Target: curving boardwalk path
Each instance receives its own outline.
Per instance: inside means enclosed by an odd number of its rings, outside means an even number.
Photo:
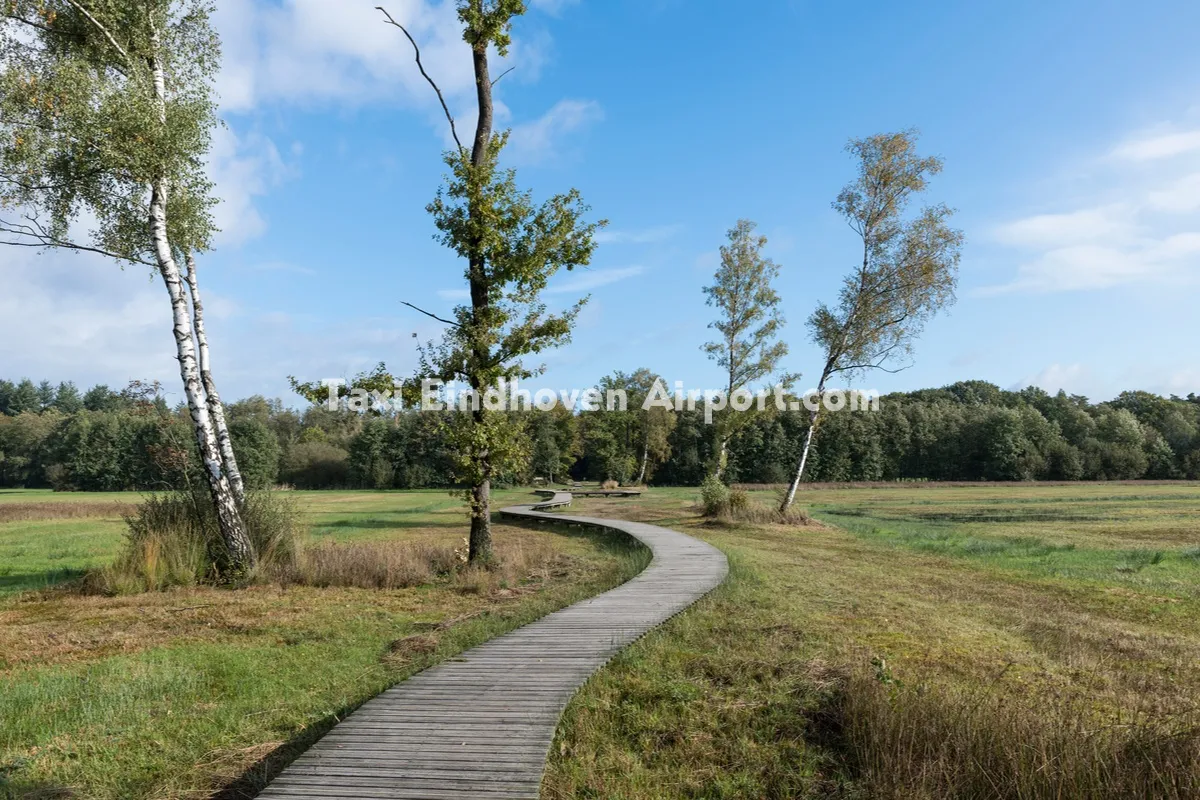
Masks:
[[[544,513],[571,503],[570,492],[548,493],[555,496],[540,504],[502,509],[505,517],[603,527],[625,532],[652,548],[653,560],[643,572],[619,587],[551,614],[538,621],[494,639],[404,681],[364,704],[285,770],[259,797],[275,800],[355,799],[380,798],[418,800],[538,798],[545,761],[560,715],[581,684],[621,649],[692,604],[722,582],[728,570],[726,558],[717,548],[675,531],[642,523]]]

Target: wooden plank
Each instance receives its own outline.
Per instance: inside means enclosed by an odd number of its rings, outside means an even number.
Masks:
[[[417,675],[370,700],[335,727],[290,766],[258,797],[276,800],[329,800],[333,798],[388,798],[392,800],[450,800],[454,798],[536,800],[546,756],[563,709],[582,683],[627,645],[692,604],[721,583],[728,571],[726,558],[718,549],[676,531],[641,523],[544,513],[571,504],[571,492],[541,491],[548,498],[536,504],[503,509],[500,515],[517,520],[598,527],[620,531],[643,542],[653,553],[652,563],[640,575],[616,588],[552,614],[532,624],[492,640]],[[585,492],[575,494],[635,495],[631,490]]]

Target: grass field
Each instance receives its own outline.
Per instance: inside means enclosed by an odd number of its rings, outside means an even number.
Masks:
[[[576,505],[594,513],[632,516],[676,528],[719,545],[731,556],[731,579],[707,599],[621,655],[576,697],[559,731],[543,793],[547,798],[778,798],[811,797],[961,798],[1200,797],[1200,484],[1018,486],[912,486],[808,489],[798,497],[820,523],[811,527],[704,523],[695,512],[696,490],[655,490],[639,502],[590,500]],[[763,504],[775,501],[774,492],[757,492],[751,498]]]
[[[251,797],[263,780],[350,709],[400,679],[483,640],[623,581],[643,566],[645,553],[605,536],[495,526],[497,544],[523,572],[510,581],[490,574],[435,580],[409,588],[389,590],[267,584],[238,591],[196,588],[118,597],[86,596],[55,585],[112,560],[123,542],[122,514],[138,500],[137,495],[98,495],[0,491],[0,767],[0,797],[172,798]],[[305,523],[308,543],[392,541],[460,547],[467,523],[461,502],[444,492],[294,492]],[[528,493],[501,493],[498,502],[528,500]]]
[[[697,514],[695,489],[655,489],[640,499],[580,500],[574,510],[661,523],[714,542],[731,556],[731,579],[711,596],[622,654],[579,693],[560,727],[543,790],[545,798],[1037,798],[1200,797],[1200,484],[811,487],[799,497],[817,522],[807,527],[704,522]],[[515,582],[441,580],[400,590],[260,586],[240,591],[193,589],[111,598],[40,589],[110,560],[122,543],[121,513],[137,496],[0,492],[0,795],[13,797],[182,798],[251,796],[262,780],[346,711],[391,683],[476,642],[620,581],[641,567],[643,556],[605,538],[497,526],[497,539],[525,553],[530,574]],[[387,540],[459,544],[466,528],[458,501],[441,492],[295,492],[312,543]],[[769,504],[775,493],[762,490],[751,499]]]

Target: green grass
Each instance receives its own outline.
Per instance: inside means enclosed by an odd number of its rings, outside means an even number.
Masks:
[[[623,581],[645,566],[645,551],[615,537],[542,529],[535,531],[497,525],[497,543],[536,555],[538,566],[515,582],[448,579],[406,589],[380,590],[264,585],[237,591],[199,588],[121,597],[85,597],[61,589],[0,597],[0,797],[174,798],[206,797],[220,788],[229,797],[252,797],[263,782],[346,712],[393,683],[470,646]],[[303,515],[313,526],[312,538],[350,542],[368,539],[458,544],[466,529],[462,505],[444,493],[296,493]],[[53,519],[4,523],[0,532],[16,574],[29,576],[24,587],[45,585],[57,579],[49,555],[59,546],[40,541]],[[71,518],[77,568],[103,563],[121,546],[120,521]],[[106,504],[114,497],[37,494],[33,503]],[[526,500],[527,494],[507,493],[500,500]],[[0,503],[18,502],[0,494]]]
[[[591,500],[577,507],[667,525],[715,543],[731,556],[730,579],[711,596],[627,650],[577,695],[559,728],[543,792],[544,798],[932,798],[1191,797],[1200,795],[1200,530],[1200,485],[1134,485],[914,486],[806,489],[799,499],[823,525],[812,527],[706,523],[697,514],[698,490],[655,490],[639,502]],[[774,502],[773,492],[755,492],[757,503]]]

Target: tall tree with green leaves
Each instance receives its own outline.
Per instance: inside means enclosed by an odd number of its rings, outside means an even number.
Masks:
[[[170,300],[178,361],[192,423],[224,544],[227,571],[238,574],[252,566],[255,558],[230,481],[231,460],[223,459],[210,397],[206,395],[197,360],[193,316],[179,261],[208,248],[214,227],[210,212],[215,202],[203,163],[216,117],[211,83],[219,62],[219,42],[209,20],[212,5],[206,0],[5,0],[0,40],[0,202],[7,215],[0,223],[7,245],[55,247],[98,253],[122,261],[151,267],[162,279]],[[72,229],[85,212],[96,220],[94,229],[81,235]]]
[[[756,223],[742,218],[728,233],[728,242],[720,248],[721,263],[714,276],[714,284],[703,289],[709,305],[717,308],[720,317],[708,326],[720,333],[720,339],[703,345],[703,350],[724,370],[726,381],[726,398],[771,375],[788,352],[787,343],[777,340],[784,322],[780,306],[780,298],[773,286],[781,267],[761,253],[768,242],[766,237],[756,234]],[[716,418],[717,460],[713,467],[714,477],[721,478],[727,463],[729,441],[749,418],[748,414],[727,410]]]
[[[911,217],[905,214],[912,200],[926,190],[928,178],[941,172],[943,162],[935,157],[921,157],[916,151],[916,133],[904,130],[851,141],[846,148],[858,162],[858,177],[843,189],[832,205],[861,239],[862,261],[846,276],[836,308],[821,303],[807,321],[812,339],[825,355],[803,447],[780,509],[785,511],[791,506],[807,465],[820,420],[823,399],[829,379],[837,374],[851,377],[871,370],[898,371],[907,367],[902,361],[912,356],[915,342],[930,319],[954,302],[963,233],[948,224],[954,211],[942,204],[927,206]]]
[[[525,364],[526,357],[569,342],[571,327],[586,298],[558,313],[549,312],[540,296],[550,278],[560,270],[588,264],[596,246],[594,235],[599,224],[584,221],[588,208],[574,188],[535,206],[530,193],[517,188],[515,170],[500,167],[500,157],[510,135],[494,128],[493,80],[489,62],[491,48],[503,58],[510,47],[512,21],[526,11],[522,0],[459,0],[457,8],[465,40],[471,49],[478,116],[471,148],[463,145],[440,89],[420,64],[419,46],[404,27],[382,8],[387,22],[401,29],[414,48],[418,67],[441,101],[455,144],[443,157],[449,169],[447,183],[428,207],[439,233],[436,237],[462,259],[471,302],[454,309],[452,320],[436,317],[449,328],[441,342],[424,350],[422,370],[426,375],[465,383],[477,399],[502,381],[531,378],[543,369]],[[470,487],[466,493],[471,515],[469,557],[472,562],[488,562],[492,557],[490,513],[492,480],[523,461],[525,444],[521,430],[505,414],[488,410],[481,400],[466,413],[450,415],[450,437],[457,459],[459,478]]]

